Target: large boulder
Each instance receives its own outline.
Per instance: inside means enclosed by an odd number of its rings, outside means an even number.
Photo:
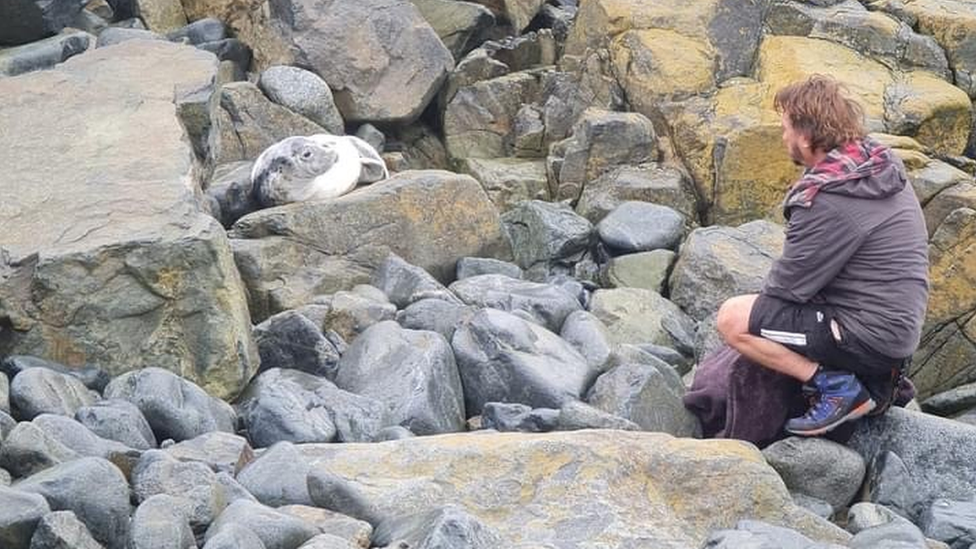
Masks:
[[[193,149],[173,105],[210,94],[218,64],[213,54],[165,42],[139,42],[102,48],[72,58],[55,69],[0,80],[0,96],[19,98],[0,105],[0,127],[21,129],[0,135],[0,163],[5,166],[0,187],[0,221],[6,228],[0,262],[0,315],[11,328],[0,344],[0,354],[31,354],[74,366],[89,363],[116,374],[153,365],[184,373],[218,396],[234,396],[251,376],[257,364],[243,289],[222,228],[202,211],[194,195],[198,182]]]
[[[573,126],[571,136],[551,146],[547,160],[551,175],[550,188],[555,199],[577,202],[588,182],[619,166],[640,164],[659,160],[658,138],[651,120],[639,113],[628,113],[612,112],[596,108],[591,108],[582,113],[578,122]]]
[[[44,368],[31,368],[16,375],[10,385],[10,402],[18,419],[29,421],[38,415],[47,413],[64,415],[72,417],[80,407],[91,405],[101,397],[95,392],[90,390],[77,378]]]
[[[826,439],[790,437],[772,444],[763,450],[763,454],[769,464],[779,472],[787,486],[792,492],[799,493],[826,501],[835,509],[845,508],[857,493],[865,476],[866,466],[864,459],[856,452],[840,444]]]
[[[534,408],[558,408],[567,401],[580,399],[599,371],[588,364],[586,359],[567,342],[548,330],[509,313],[493,309],[483,309],[465,322],[454,334],[452,342],[464,390],[467,415],[479,415],[487,402],[510,402],[526,404]]]
[[[682,214],[688,219],[693,220],[698,218],[697,203],[692,184],[682,170],[676,168],[655,163],[649,163],[639,166],[624,166],[610,171],[586,183],[576,207],[577,212],[595,224],[622,203],[628,201],[644,201],[669,206]]]
[[[295,549],[320,532],[314,526],[299,518],[255,502],[243,501],[239,500],[228,506],[207,530],[206,538],[208,542],[225,530],[241,527],[251,530],[259,538],[265,549]]]
[[[450,344],[443,336],[435,332],[404,329],[394,321],[385,321],[370,327],[355,340],[341,358],[335,380],[337,386],[349,392],[386,403],[391,423],[401,425],[417,435],[426,435],[462,431],[465,425],[464,396],[458,371]]]
[[[133,494],[137,503],[141,505],[157,495],[167,495],[172,497],[171,504],[193,528],[200,530],[207,527],[223,509],[225,503],[221,486],[218,482],[215,473],[207,465],[197,462],[181,462],[160,450],[150,450],[143,454],[133,472],[131,481]]]
[[[608,48],[621,84],[639,111],[648,114],[659,99],[677,99],[712,90],[716,84],[732,77],[748,75],[762,34],[764,15],[768,8],[767,0],[711,0],[692,4],[677,0],[637,3],[627,0],[599,0],[583,3],[566,44],[566,52],[571,55],[582,55],[587,49]]]
[[[671,300],[680,306],[695,319],[702,320],[715,313],[726,299],[740,294],[757,293],[761,288],[764,277],[775,259],[781,253],[784,237],[782,228],[769,222],[757,221],[735,227],[714,226],[693,230],[682,246],[670,278]]]
[[[284,43],[292,48],[295,56],[325,80],[333,91],[335,102],[346,122],[408,123],[415,120],[433,98],[454,65],[453,57],[410,0],[332,0],[324,3],[311,0],[283,0],[276,3],[272,13],[277,27],[283,30]]]
[[[976,276],[974,257],[976,250],[976,209],[960,208],[948,215],[932,236],[929,249],[930,273],[930,293],[923,338],[910,372],[921,396],[925,397],[976,380],[976,371],[972,360],[976,352],[970,336],[976,332],[976,321],[971,313],[976,309],[976,292],[973,287]]]
[[[970,97],[976,97],[976,65],[972,53],[976,47],[976,16],[967,2],[958,0],[917,0],[912,2],[900,3],[877,2],[879,9],[907,22],[923,34],[933,37],[943,49],[953,72],[955,84],[966,91]]]
[[[702,205],[709,222],[730,224],[739,223],[758,217],[778,218],[784,190],[800,174],[782,147],[780,116],[773,107],[773,97],[784,85],[824,72],[845,84],[865,108],[867,129],[916,137],[919,142],[943,154],[959,154],[966,148],[971,128],[972,105],[965,93],[937,76],[923,71],[903,72],[893,71],[876,61],[863,57],[855,50],[824,40],[792,36],[768,36],[762,43],[757,60],[756,80],[742,81],[723,87],[711,99],[696,98],[668,111],[667,116],[673,128],[675,147],[687,165],[701,197],[707,197],[708,202]],[[816,60],[807,54],[812,50],[818,51]]]
[[[178,498],[165,494],[157,494],[147,499],[138,507],[133,515],[130,526],[128,545],[128,549],[160,549],[164,548],[181,549],[196,549],[197,547],[190,524],[181,506],[181,502]]]
[[[79,520],[72,511],[56,511],[45,516],[38,524],[31,541],[30,549],[103,549],[102,545],[93,538],[84,523]],[[142,549],[140,546],[132,549]]]
[[[665,434],[594,430],[536,435],[509,433],[423,437],[380,444],[306,445],[301,450],[314,466],[308,478],[311,497],[322,507],[344,502],[380,520],[432,511],[454,503],[502,536],[501,546],[539,547],[554,543],[566,546],[653,547],[673,549],[698,547],[709,531],[748,517],[794,528],[816,540],[842,542],[850,535],[794,505],[781,480],[754,447],[735,441],[677,439]],[[532,513],[531,528],[526,528],[526,513]]]
[[[593,226],[589,221],[577,214],[565,204],[547,202],[539,200],[529,200],[521,203],[501,216],[512,247],[515,262],[525,270],[539,263],[544,265],[561,260],[571,259],[587,249],[593,240]]]
[[[976,427],[962,423],[900,408],[893,408],[881,417],[869,418],[858,423],[855,433],[848,445],[862,455],[875,468],[874,460],[889,452],[900,458],[900,467],[904,472],[899,478],[904,492],[911,495],[911,507],[903,510],[914,514],[938,499],[970,500],[976,495],[976,461],[966,449],[976,443]]]
[[[371,274],[392,251],[409,263],[425,269],[441,282],[453,279],[457,260],[465,256],[507,257],[509,253],[496,209],[476,181],[468,176],[440,171],[408,171],[331,201],[300,203],[256,212],[239,219],[230,235],[239,239],[261,239],[235,245],[239,264],[255,311],[277,312],[308,302],[314,295],[352,288],[357,284],[368,282]]]
[[[326,83],[318,75],[298,67],[284,66],[274,66],[262,72],[258,84],[261,89],[269,99],[307,118],[333,134],[340,135],[344,134],[344,122],[334,103],[332,92]]]
[[[933,37],[913,32],[911,25],[878,11],[870,11],[862,4],[853,0],[843,0],[832,5],[798,3],[785,0],[774,0],[770,6],[766,22],[771,34],[801,36],[826,39],[857,50],[891,68],[900,68],[906,70],[926,70],[936,74],[951,82],[951,75],[945,53]]]

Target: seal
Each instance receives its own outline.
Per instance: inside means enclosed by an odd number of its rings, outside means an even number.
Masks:
[[[317,134],[309,136],[292,136],[272,145],[259,155],[251,171],[251,194],[256,203],[263,208],[297,202],[335,198],[349,192],[359,183],[370,183],[389,177],[389,173],[382,159],[373,147],[361,139],[353,136],[337,136],[326,134]]]

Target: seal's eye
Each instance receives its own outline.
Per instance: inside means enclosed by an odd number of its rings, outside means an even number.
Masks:
[[[311,158],[312,154],[312,153],[309,149],[305,149],[302,153],[301,156],[302,158],[307,160],[307,159]]]

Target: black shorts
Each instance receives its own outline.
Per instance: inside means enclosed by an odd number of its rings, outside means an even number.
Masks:
[[[866,347],[845,330],[830,306],[822,304],[801,304],[766,295],[760,294],[754,304],[749,317],[749,333],[777,342],[802,355],[821,364],[825,370],[841,370],[853,373],[871,389],[885,391],[884,387],[905,368],[906,360],[883,356]],[[831,320],[837,321],[841,337],[838,341],[831,332]]]

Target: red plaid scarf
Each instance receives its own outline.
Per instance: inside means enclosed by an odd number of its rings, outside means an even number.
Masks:
[[[784,209],[795,207],[810,208],[814,198],[819,191],[851,181],[865,178],[879,173],[891,163],[893,154],[890,148],[870,138],[867,137],[858,141],[852,141],[831,150],[821,162],[806,170],[803,175],[790,189],[784,203]]]

